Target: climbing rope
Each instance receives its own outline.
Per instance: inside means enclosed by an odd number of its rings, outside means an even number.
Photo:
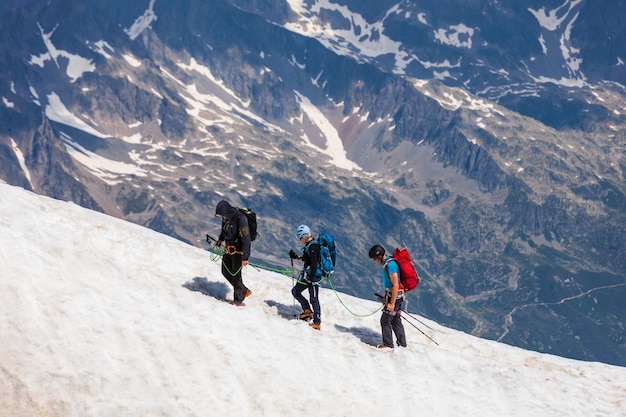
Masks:
[[[214,246],[208,250],[211,252],[210,261],[217,262],[221,260],[222,266],[231,276],[235,276],[241,272],[243,266],[241,266],[233,273],[223,261],[223,255],[227,252],[223,247]]]
[[[285,275],[291,277],[294,271],[293,270],[283,269],[274,268],[266,266],[259,264],[249,262],[249,266],[250,265],[256,268],[278,273],[282,275]]]
[[[304,270],[301,270],[296,279],[295,269],[281,269],[268,267],[264,265],[249,262],[250,265],[256,268],[278,273],[292,279],[294,287],[296,283],[307,285],[310,282],[301,280],[301,278],[304,274]],[[340,297],[330,278],[331,277],[325,277],[318,281],[312,284],[316,285],[320,285],[327,280],[330,287],[340,303],[349,313],[356,317],[364,318],[369,317],[379,312],[382,308],[378,308],[373,312],[366,314],[358,314],[352,311],[344,302]],[[233,273],[229,269],[223,261],[223,256],[226,252],[224,248],[216,246],[209,249],[210,255],[210,260],[214,262],[219,262],[221,259],[222,265],[231,276],[234,276],[242,270],[242,267]]]
[[[331,280],[329,278],[328,280],[329,284],[335,295],[339,301],[342,306],[351,314],[356,317],[365,318],[365,317],[369,317],[379,312],[382,308],[382,307],[377,308],[376,310],[370,313],[366,314],[358,314],[353,312],[343,301],[339,296],[339,295]]]

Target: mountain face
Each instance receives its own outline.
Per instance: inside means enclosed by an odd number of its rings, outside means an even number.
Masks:
[[[470,1],[335,1],[152,0],[143,2],[55,0],[4,3],[0,8],[0,162],[0,177],[5,182],[135,222],[201,247],[206,233],[219,233],[213,210],[220,199],[251,207],[259,214],[259,238],[254,242],[253,261],[264,266],[290,268],[288,249],[299,249],[293,231],[300,223],[335,234],[340,256],[332,284],[341,290],[370,298],[379,288],[378,269],[366,256],[371,245],[408,246],[423,280],[409,297],[409,309],[473,334],[530,349],[580,359],[626,365],[623,298],[626,294],[626,208],[625,163],[626,43],[620,19],[626,6],[614,1],[567,0],[558,2]]]

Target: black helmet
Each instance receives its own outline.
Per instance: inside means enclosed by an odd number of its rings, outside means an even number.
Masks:
[[[380,245],[374,245],[369,251],[369,258],[373,259],[376,258],[377,258],[385,254],[385,249]]]

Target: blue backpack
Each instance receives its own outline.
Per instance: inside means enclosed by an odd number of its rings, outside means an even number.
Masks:
[[[306,248],[308,254],[309,244],[315,243],[319,243],[320,247],[320,258],[318,264],[318,271],[320,271],[322,277],[329,277],[333,274],[336,261],[336,249],[335,240],[333,236],[327,233],[321,233],[316,240],[311,241]]]

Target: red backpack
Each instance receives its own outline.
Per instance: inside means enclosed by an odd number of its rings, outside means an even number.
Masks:
[[[391,259],[385,263],[385,268],[388,273],[387,267],[387,263],[392,260],[396,261],[399,267],[399,276],[400,282],[405,292],[405,293],[411,291],[416,288],[419,283],[420,279],[413,265],[412,260],[408,251],[406,248],[396,248],[394,251]]]

